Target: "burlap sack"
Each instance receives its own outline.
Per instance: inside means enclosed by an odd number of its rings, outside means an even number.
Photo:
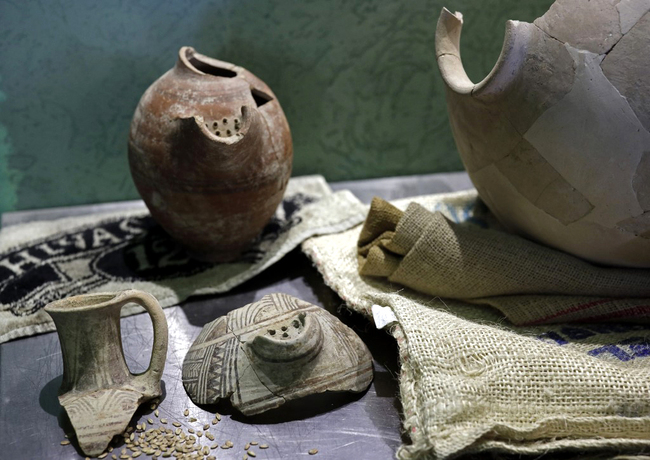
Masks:
[[[568,449],[583,451],[608,449],[621,453],[639,453],[650,447],[650,326],[642,324],[602,323],[521,327],[512,325],[498,310],[457,300],[418,293],[379,277],[361,277],[358,272],[357,243],[361,230],[360,226],[341,233],[307,239],[302,246],[330,286],[344,299],[349,307],[369,316],[373,305],[389,307],[396,317],[389,330],[397,340],[401,357],[400,390],[405,416],[404,427],[412,441],[398,450],[398,458],[447,458],[462,454],[497,452],[539,454]],[[438,210],[455,222],[472,220],[488,226],[489,222],[475,212],[475,191],[420,198],[415,200],[428,210]],[[400,201],[395,206],[404,210],[409,201]],[[376,229],[379,234],[390,230]]]
[[[430,295],[464,300],[469,302],[490,305],[502,311],[513,324],[525,325],[582,320],[631,319],[637,321],[650,319],[650,270],[599,267],[567,254],[536,243],[496,228],[489,228],[486,222],[478,219],[456,223],[449,220],[440,212],[430,212],[417,203],[411,203],[404,213],[384,200],[377,198],[372,202],[371,208],[359,238],[359,271],[361,275],[385,277],[390,281]]]
[[[231,263],[213,264],[194,260],[157,225],[146,211],[115,212],[21,224],[1,229],[0,234],[0,343],[19,337],[54,330],[54,323],[42,309],[48,302],[68,296],[96,292],[111,292],[134,288],[149,292],[155,296],[163,307],[174,305],[190,296],[225,292],[253,277],[277,261],[308,237],[318,234],[340,231],[362,222],[367,209],[348,191],[333,193],[322,176],[306,176],[290,180],[284,197],[274,216],[250,248],[237,260]],[[133,304],[122,309],[123,316],[143,311]]]

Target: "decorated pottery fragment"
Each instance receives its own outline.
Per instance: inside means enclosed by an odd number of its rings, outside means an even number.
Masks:
[[[259,301],[234,310],[206,325],[187,353],[183,366],[182,378],[187,393],[196,404],[213,404],[224,398],[230,398],[233,406],[245,415],[254,415],[277,407],[290,400],[325,391],[340,391],[363,392],[370,384],[373,377],[372,357],[366,346],[352,330],[322,308],[285,294],[277,293],[265,296]]]

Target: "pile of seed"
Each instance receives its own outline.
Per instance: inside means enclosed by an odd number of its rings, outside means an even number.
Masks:
[[[215,436],[209,431],[212,425],[217,425],[221,420],[221,415],[217,412],[210,424],[204,424],[200,429],[188,428],[184,430],[178,421],[171,421],[173,428],[165,426],[170,422],[165,418],[160,418],[156,401],[150,406],[161,426],[154,427],[154,419],[150,418],[134,427],[130,425],[122,436],[126,446],[119,451],[110,446],[107,451],[98,456],[101,460],[108,457],[112,460],[133,460],[144,454],[154,459],[173,457],[180,460],[216,460],[215,449],[221,448],[225,450],[234,448],[233,442],[229,440],[220,445],[215,442]],[[243,460],[254,458],[258,455],[253,448],[266,449],[270,447],[266,444],[260,444],[256,441],[251,441],[244,446]],[[197,422],[197,418],[189,417],[189,410],[185,409],[183,414],[189,423]],[[315,448],[308,452],[311,456],[319,452]],[[60,445],[67,445],[71,442],[66,439]],[[201,445],[202,440],[210,442]]]

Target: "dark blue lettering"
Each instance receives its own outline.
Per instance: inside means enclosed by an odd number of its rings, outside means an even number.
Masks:
[[[537,337],[537,339],[544,341],[550,341],[554,342],[559,345],[564,345],[568,343],[561,335],[555,332],[551,331],[548,332],[543,334],[542,334]]]
[[[619,347],[615,345],[606,345],[590,351],[589,350],[588,355],[593,356],[598,356],[605,353],[609,353],[621,361],[628,361],[634,358]]]
[[[633,337],[626,339],[619,343],[622,345],[627,345],[630,349],[634,357],[645,357],[650,356],[650,342],[647,338],[641,337]]]

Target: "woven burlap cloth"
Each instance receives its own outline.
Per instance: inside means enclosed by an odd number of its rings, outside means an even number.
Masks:
[[[274,216],[249,249],[237,260],[230,263],[212,264],[194,260],[155,223],[148,212],[142,210],[122,211],[14,225],[0,230],[0,343],[16,338],[54,330],[54,324],[43,308],[47,303],[67,296],[100,292],[112,292],[135,288],[152,293],[163,307],[174,305],[190,296],[226,292],[265,270],[307,238],[319,234],[342,231],[363,221],[367,210],[348,190],[333,193],[322,176],[306,176],[290,179],[285,195]],[[142,312],[140,307],[130,305],[122,309],[122,316]]]
[[[457,223],[447,218],[440,212],[431,212],[418,203],[410,203],[404,212],[380,198],[375,197],[359,237],[359,273],[364,276],[376,276],[430,295],[493,306],[498,309],[515,325],[528,325],[575,321],[600,321],[612,319],[646,321],[650,316],[650,270],[599,267],[567,254],[533,242],[500,229],[495,222],[491,222],[486,210],[472,219]]]
[[[505,235],[509,244],[501,244],[498,225],[476,198],[475,190],[394,202],[395,207],[375,206],[374,220],[341,233],[307,239],[302,246],[328,283],[352,309],[371,317],[373,308],[388,307],[395,319],[387,327],[398,342],[401,360],[400,394],[404,412],[404,427],[412,442],[399,448],[398,458],[448,458],[463,454],[490,453],[540,454],[562,450],[628,453],[646,452],[650,447],[650,326],[644,323],[604,321],[581,323],[568,323],[589,314],[596,318],[633,317],[626,303],[615,301],[616,307],[604,310],[612,292],[617,296],[647,293],[647,272],[596,268],[560,253],[540,253],[524,239]],[[413,249],[422,244],[435,247],[426,256],[427,273],[422,273],[409,259]],[[419,222],[417,233],[401,233],[399,226],[405,224],[407,217]],[[430,282],[437,284],[440,294],[420,293],[404,285],[420,288]],[[569,298],[595,299],[572,309]],[[556,324],[517,326],[513,323],[561,322]],[[359,251],[361,255],[361,270],[374,276],[359,275]],[[541,298],[550,298],[552,306],[545,306]],[[630,300],[629,308],[643,308]]]

